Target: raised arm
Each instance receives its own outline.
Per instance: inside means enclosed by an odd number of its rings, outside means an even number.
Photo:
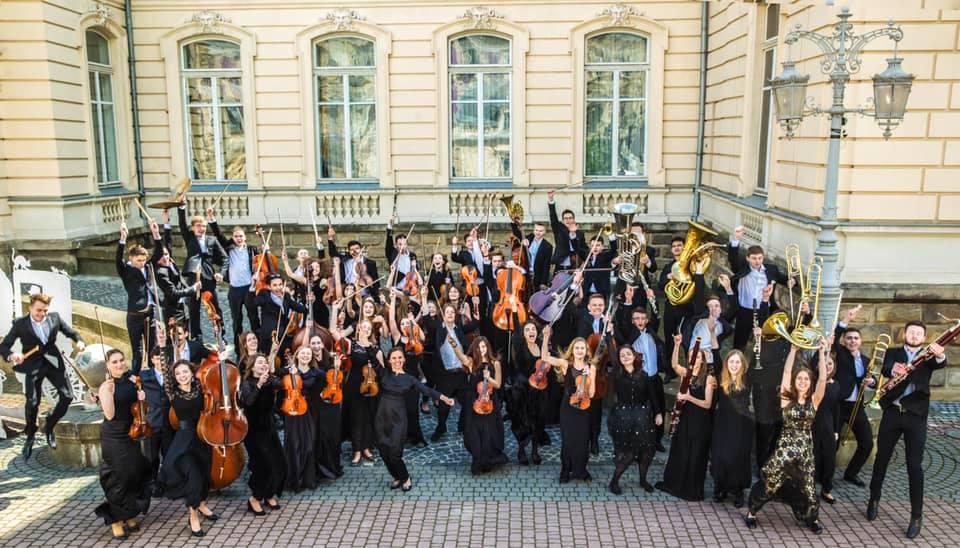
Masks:
[[[824,396],[828,375],[826,370],[827,350],[829,343],[827,340],[822,338],[818,352],[818,374],[816,386],[812,397],[812,401],[814,408],[818,408]]]
[[[673,337],[674,340],[673,351],[671,359],[671,365],[674,372],[681,377],[685,376],[686,372],[686,368],[680,365],[679,357],[680,353],[680,348],[683,344],[682,343],[683,336],[679,334],[674,334]]]
[[[780,385],[781,405],[785,406],[789,401],[782,398],[785,393],[785,390],[790,390],[793,366],[796,358],[798,347],[792,346],[786,359]]]
[[[402,335],[397,323],[396,313],[397,309],[396,305],[397,297],[397,290],[394,288],[390,288],[390,300],[387,309],[389,326],[393,340],[397,341],[401,339]]]
[[[291,279],[298,283],[306,285],[306,280],[305,276],[296,274],[294,270],[290,268],[289,259],[285,246],[281,250],[280,256],[283,263],[285,274]]]

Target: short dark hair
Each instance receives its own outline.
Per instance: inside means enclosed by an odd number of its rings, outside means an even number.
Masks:
[[[910,326],[916,326],[921,328],[926,334],[926,327],[925,323],[919,320],[911,320],[905,323],[904,329],[904,333]]]
[[[598,242],[602,244],[604,243],[604,239],[602,235],[596,235],[591,239],[591,243]]]
[[[360,241],[356,240],[349,240],[347,244],[347,248],[353,247],[355,245],[361,247],[362,247],[362,245]]]
[[[491,257],[496,256],[500,256],[501,258],[505,258],[504,252],[499,248],[492,248],[489,252],[489,256]]]
[[[678,242],[685,243],[685,237],[680,235],[674,235],[671,240],[671,246],[674,242]]]
[[[536,221],[532,224],[535,226],[540,226],[545,228],[546,226],[546,224],[544,222],[540,221]]]
[[[844,331],[844,336],[851,333],[855,333],[862,336],[862,334],[859,328],[853,327],[849,327]]]
[[[606,301],[606,297],[601,293],[594,293],[589,296],[588,301],[588,302],[594,299],[598,298],[604,301],[605,302]]]
[[[29,302],[31,307],[35,302],[40,302],[44,304],[49,306],[50,302],[52,301],[52,297],[50,295],[43,293],[35,293],[30,295]]]
[[[398,234],[394,237],[395,242],[399,242],[401,240],[405,240],[407,239],[407,235],[402,233]]]
[[[272,283],[272,281],[280,279],[281,280],[283,279],[282,278],[279,274],[273,273],[267,275],[265,281],[268,285]]]
[[[567,215],[568,214],[575,218],[575,216],[574,212],[570,209],[564,209],[561,214],[561,218]]]
[[[752,245],[747,248],[747,256],[754,255],[764,255],[764,251],[762,247],[758,245]]]
[[[646,309],[642,307],[635,307],[631,312],[631,316],[638,313],[647,316],[649,315]]]

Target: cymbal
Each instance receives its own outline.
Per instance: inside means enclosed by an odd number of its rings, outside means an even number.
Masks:
[[[169,200],[165,200],[148,204],[147,203],[147,207],[155,209],[173,209],[185,204],[185,199],[175,200],[167,199]]]

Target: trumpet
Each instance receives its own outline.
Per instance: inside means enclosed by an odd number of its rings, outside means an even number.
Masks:
[[[853,424],[861,406],[869,405],[873,400],[876,395],[876,391],[868,398],[865,397],[867,386],[867,380],[871,378],[877,365],[883,363],[886,351],[892,341],[891,337],[886,334],[880,334],[874,347],[872,355],[866,370],[865,375],[859,389],[857,397],[848,420],[840,434],[840,445],[843,446],[848,440],[849,436],[852,432]],[[879,388],[879,380],[878,378],[874,388]]]

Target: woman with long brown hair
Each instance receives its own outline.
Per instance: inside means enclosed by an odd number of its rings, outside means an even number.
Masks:
[[[750,386],[746,379],[747,359],[741,350],[731,350],[725,357],[721,366],[719,389],[714,413],[710,459],[710,471],[714,481],[714,502],[722,502],[727,495],[733,495],[734,506],[738,508],[744,504],[744,490],[749,488],[752,480],[750,456],[753,445],[754,427],[753,415],[750,409]]]
[[[508,461],[504,453],[504,429],[502,416],[500,390],[502,383],[501,363],[492,356],[490,343],[486,337],[478,336],[471,344],[464,364],[468,371],[467,384],[461,413],[465,413],[463,435],[464,445],[472,456],[471,473],[475,475],[488,472]],[[488,399],[491,403],[487,406],[480,405],[475,408],[474,403],[481,398]]]
[[[611,378],[616,399],[616,403],[610,413],[607,421],[608,431],[613,441],[615,470],[608,488],[611,492],[618,495],[623,493],[618,481],[622,475],[633,462],[637,462],[640,479],[640,486],[647,492],[651,492],[655,489],[647,480],[647,472],[655,454],[657,442],[655,425],[662,425],[663,415],[654,392],[654,386],[643,368],[643,354],[636,352],[631,346],[625,345],[617,350],[612,341],[608,341],[612,363]]]
[[[244,412],[249,424],[247,436],[243,439],[248,457],[248,469],[250,473],[247,483],[252,493],[247,502],[247,511],[261,517],[265,514],[263,504],[274,510],[279,509],[278,498],[282,493],[286,477],[287,466],[284,456],[284,449],[277,432],[273,412],[280,384],[279,379],[272,374],[272,366],[265,355],[259,354],[248,355],[249,361],[240,389],[238,401]]]

